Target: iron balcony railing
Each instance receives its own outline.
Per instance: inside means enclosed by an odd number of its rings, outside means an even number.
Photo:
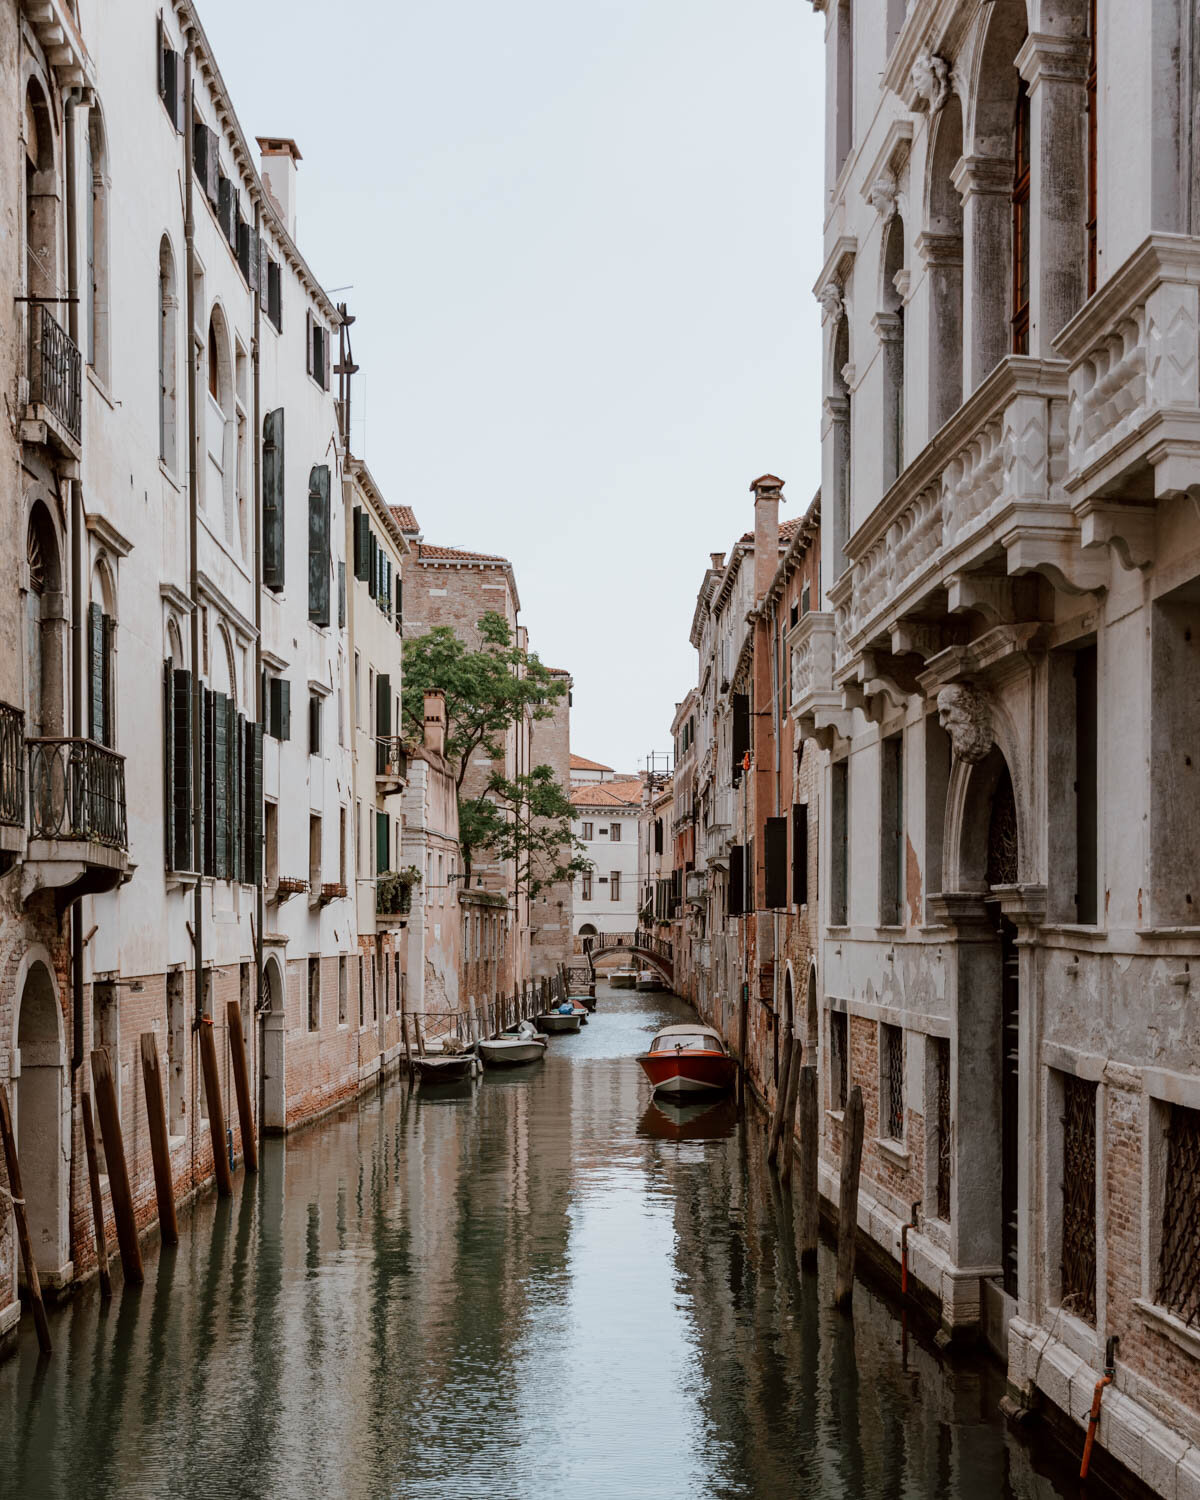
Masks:
[[[30,403],[47,408],[76,443],[81,439],[81,419],[82,363],[79,349],[42,303],[33,302],[30,308],[30,338],[29,361]]]
[[[73,738],[28,740],[30,833],[32,839],[79,840],[122,850],[127,849],[127,835],[124,757],[96,741]]]
[[[407,778],[407,754],[402,740],[397,736],[381,736],[376,739],[376,776],[403,780]]]
[[[24,743],[24,713],[6,703],[0,703],[0,823],[23,827],[25,798]]]

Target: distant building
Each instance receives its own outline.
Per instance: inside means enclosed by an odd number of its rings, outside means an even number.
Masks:
[[[575,815],[574,832],[584,845],[585,856],[593,862],[594,870],[575,878],[573,924],[577,950],[583,937],[603,932],[633,932],[638,925],[641,861],[639,843],[644,786],[640,777],[616,777],[610,771],[610,780],[575,782],[570,792]]]

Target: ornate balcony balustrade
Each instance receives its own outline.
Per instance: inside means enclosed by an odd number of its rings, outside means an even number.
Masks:
[[[376,777],[377,791],[384,796],[403,788],[408,776],[408,754],[399,736],[384,736],[376,739]]]
[[[834,678],[836,626],[834,613],[810,612],[789,632],[787,640],[790,653],[791,713],[802,735],[815,738],[827,746],[835,734],[847,732],[848,717],[843,704],[841,690],[836,686]]]
[[[124,756],[101,743],[84,738],[40,738],[27,740],[29,832],[23,879],[25,900],[39,889],[53,888],[61,905],[83,895],[111,890],[129,875]]]
[[[25,817],[25,764],[24,713],[7,703],[0,703],[0,824],[24,829]]]
[[[78,458],[81,452],[82,362],[80,351],[43,303],[34,302],[29,305],[29,348],[28,367],[29,401],[28,420],[67,457]]]

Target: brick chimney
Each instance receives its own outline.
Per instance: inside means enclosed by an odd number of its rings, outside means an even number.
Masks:
[[[291,238],[296,240],[296,222],[297,168],[302,156],[294,140],[279,137],[257,137],[261,155],[260,173]]]
[[[724,552],[711,552],[710,557],[711,569],[719,571],[723,569],[725,561],[725,556]]]
[[[445,696],[443,692],[437,690],[424,692],[424,749],[444,757],[446,725]]]
[[[761,601],[768,591],[779,562],[779,508],[782,498],[783,481],[770,473],[753,480],[750,489],[754,496],[755,514],[754,539],[755,554],[754,577],[754,592],[755,602]]]

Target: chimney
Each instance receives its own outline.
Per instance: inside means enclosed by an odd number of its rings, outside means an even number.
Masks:
[[[724,552],[712,552],[710,555],[710,561],[712,569],[718,571],[722,570],[724,566],[725,558]]]
[[[440,756],[444,756],[446,723],[445,704],[445,695],[440,690],[424,692],[424,749]]]
[[[294,140],[279,137],[257,137],[261,155],[260,174],[291,238],[296,240],[296,212],[297,166],[302,156]]]
[[[766,474],[753,481],[750,488],[754,495],[755,513],[754,540],[755,553],[754,576],[754,595],[756,604],[765,597],[777,568],[779,559],[779,510],[783,481],[773,474]]]

